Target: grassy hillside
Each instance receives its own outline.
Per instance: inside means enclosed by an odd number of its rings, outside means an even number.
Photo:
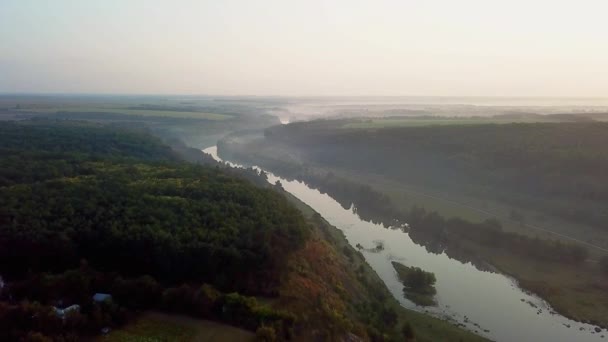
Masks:
[[[368,334],[374,340],[407,340],[403,333],[404,327],[411,327],[413,338],[417,341],[485,341],[484,338],[459,328],[448,322],[414,311],[403,308],[392,295],[378,275],[366,262],[363,255],[349,244],[342,231],[332,226],[310,207],[285,191],[286,198],[301,211],[314,227],[311,241],[293,260],[290,281],[284,285],[283,296],[289,298],[299,298],[297,312],[317,312],[317,315],[309,318],[318,322],[329,319],[325,306],[319,306],[319,301],[312,300],[319,291],[325,292],[329,289],[327,300],[342,303],[333,307],[341,307],[346,317],[356,317],[354,331],[361,329],[361,324],[368,324],[373,327]],[[304,335],[303,341],[310,340],[311,336]]]
[[[110,342],[153,341],[215,342],[246,341],[256,341],[255,334],[249,331],[211,321],[196,319],[190,317],[178,315],[171,315],[158,312],[147,312],[122,329],[116,330],[105,336],[97,338],[96,341],[101,342],[105,341]]]

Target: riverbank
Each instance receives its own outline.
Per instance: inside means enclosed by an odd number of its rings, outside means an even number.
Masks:
[[[306,218],[314,222],[318,233],[322,235],[324,240],[330,244],[334,252],[350,270],[357,270],[356,280],[362,283],[367,290],[370,297],[377,298],[385,298],[385,304],[397,314],[397,327],[409,323],[415,332],[417,341],[488,341],[485,338],[463,329],[452,323],[418,312],[405,309],[394,298],[382,280],[366,261],[363,255],[354,248],[347,240],[343,232],[332,225],[319,215],[316,211],[296,197],[285,190],[283,193],[287,199],[303,213]]]
[[[458,244],[460,249],[465,250],[466,254],[473,255],[479,260],[477,264],[485,263],[492,266],[494,270],[512,277],[517,280],[520,287],[543,298],[559,313],[573,320],[590,323],[608,329],[608,276],[602,273],[597,262],[589,260],[580,264],[572,264],[541,260],[519,256],[504,250],[493,248],[468,241],[457,236],[450,236],[454,239],[459,239]],[[357,176],[353,173],[346,174],[337,169],[326,169],[325,172],[332,172],[338,176],[354,182],[362,182],[369,185],[376,191],[389,197],[394,205],[401,208],[407,204],[425,207],[425,202],[415,202],[412,197],[402,202],[396,200],[394,194],[405,189],[396,182],[388,181],[382,177],[371,175],[363,175]],[[449,217],[462,217],[457,209],[453,207],[446,211],[438,210],[439,215]],[[591,252],[591,258],[598,258],[598,253]],[[543,238],[550,239],[550,235],[545,234]],[[436,205],[426,209],[435,210]],[[491,269],[481,265],[481,269]]]
[[[459,250],[464,254],[472,255],[476,257],[518,280],[521,287],[546,299],[553,308],[565,316],[577,321],[588,322],[601,326],[608,326],[608,299],[605,295],[608,284],[608,280],[599,270],[597,264],[590,262],[569,266],[558,262],[538,261],[523,257],[514,255],[505,251],[498,252],[494,249],[490,248],[461,239],[457,236],[451,236],[450,239],[459,241]],[[307,171],[322,172],[329,173],[354,183],[359,183],[364,178],[366,183],[373,191],[387,196],[395,206],[399,206],[390,195],[388,188],[392,194],[399,191],[399,184],[392,183],[388,187],[386,181],[378,178],[376,183],[374,175],[365,175],[365,177],[353,177],[352,173],[346,174],[335,168],[323,168],[317,165],[305,164]],[[264,149],[262,145],[255,145],[255,152],[248,155],[249,160],[255,160],[258,165],[271,167],[291,161],[298,155],[297,151],[289,154],[289,159],[275,150],[270,153]],[[293,176],[297,178],[298,174],[294,172]],[[386,186],[377,186],[382,183]],[[236,152],[231,148],[231,153]]]
[[[362,318],[364,323],[370,323],[379,318],[383,324],[392,321],[393,329],[399,329],[398,333],[401,337],[403,327],[408,326],[413,330],[417,341],[488,341],[484,337],[467,330],[457,323],[444,320],[419,312],[404,308],[394,297],[376,271],[369,265],[364,256],[351,245],[342,231],[332,225],[316,211],[297,197],[278,186],[274,186],[275,190],[281,192],[311,223],[314,244],[297,253],[290,264],[293,270],[283,286],[281,297],[288,298],[298,298],[302,305],[307,305],[302,299],[308,298],[313,301],[307,304],[321,309],[311,293],[311,286],[315,288],[324,288],[331,292],[338,288],[339,297],[325,293],[325,301],[331,302],[333,307],[343,307],[346,303],[346,313],[349,305],[355,304],[354,311],[349,314]],[[305,275],[305,279],[315,281],[303,287],[299,280],[299,274]],[[352,292],[354,288],[358,288],[358,298],[347,299],[347,294]],[[394,334],[394,331],[386,330],[380,334],[387,338]],[[374,312],[382,310],[382,316],[374,318]],[[294,303],[274,303],[280,307],[284,305],[290,306]],[[301,311],[316,312],[307,308]]]

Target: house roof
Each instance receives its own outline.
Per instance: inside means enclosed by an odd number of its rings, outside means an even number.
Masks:
[[[93,296],[93,300],[97,302],[102,302],[110,299],[113,297],[109,294],[99,293],[97,293]]]

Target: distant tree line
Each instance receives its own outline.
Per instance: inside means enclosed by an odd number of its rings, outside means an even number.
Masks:
[[[272,127],[265,131],[267,142],[292,147],[309,162],[335,166],[377,174],[397,180],[413,183],[423,183],[428,187],[440,189],[444,192],[462,193],[499,200],[521,207],[528,207],[573,221],[605,229],[605,208],[608,203],[608,184],[605,180],[608,168],[608,123],[598,122],[527,123],[429,126],[419,127],[390,127],[378,129],[345,129],[346,120],[324,120]]]

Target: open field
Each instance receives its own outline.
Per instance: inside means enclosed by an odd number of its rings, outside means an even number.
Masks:
[[[251,332],[227,325],[210,321],[196,319],[184,316],[167,314],[156,312],[146,312],[137,320],[121,329],[113,331],[106,336],[98,338],[97,341],[121,342],[142,341],[200,341],[204,342],[227,341],[255,341],[255,335]]]
[[[458,217],[473,222],[480,222],[494,218],[500,221],[504,230],[542,239],[555,239],[567,243],[579,243],[588,249],[592,258],[597,259],[608,254],[608,241],[606,237],[595,229],[585,225],[565,221],[528,208],[515,207],[487,199],[476,198],[462,194],[456,194],[434,191],[427,188],[390,180],[377,175],[357,173],[351,171],[331,169],[332,171],[355,181],[364,182],[389,196],[399,207],[406,208],[413,206],[422,207],[430,211],[435,211],[445,217]],[[513,210],[517,211],[524,218],[521,222],[511,219],[509,214]]]
[[[322,174],[330,172],[342,178],[358,183],[367,184],[376,190],[388,196],[397,207],[406,210],[414,206],[423,208],[429,211],[434,211],[446,218],[456,217],[478,223],[490,219],[500,220],[503,230],[541,239],[559,240],[564,243],[572,243],[579,244],[588,249],[590,258],[595,261],[608,254],[608,238],[600,231],[589,226],[568,221],[528,208],[517,207],[486,198],[480,198],[461,193],[450,193],[429,188],[419,184],[408,184],[401,181],[389,179],[381,175],[368,172],[358,172],[353,170],[335,167],[307,164],[308,168]],[[522,216],[521,222],[511,217],[512,210]]]
[[[591,321],[604,327],[608,326],[608,298],[605,294],[608,290],[608,275],[603,275],[595,263],[587,262],[582,265],[565,265],[564,263],[548,262],[539,263],[528,258],[514,257],[501,251],[497,251],[487,247],[477,245],[471,247],[486,258],[502,272],[516,278],[522,287],[537,294],[550,303],[552,307],[560,313],[577,321]]]
[[[132,115],[147,116],[182,118],[190,118],[214,120],[223,120],[232,118],[232,116],[224,114],[201,112],[158,110],[137,109],[101,106],[94,106],[76,107],[68,106],[62,107],[39,107],[18,109],[18,112],[28,113],[53,114],[58,112],[79,113],[106,113]]]
[[[490,117],[484,118],[480,117],[466,118],[427,117],[397,118],[390,118],[370,119],[346,123],[342,128],[349,129],[371,129],[393,127],[414,127],[440,125],[465,125],[488,124],[508,124],[516,122],[521,123],[552,122],[559,121],[550,117],[534,116],[536,117],[512,119],[514,118]]]

